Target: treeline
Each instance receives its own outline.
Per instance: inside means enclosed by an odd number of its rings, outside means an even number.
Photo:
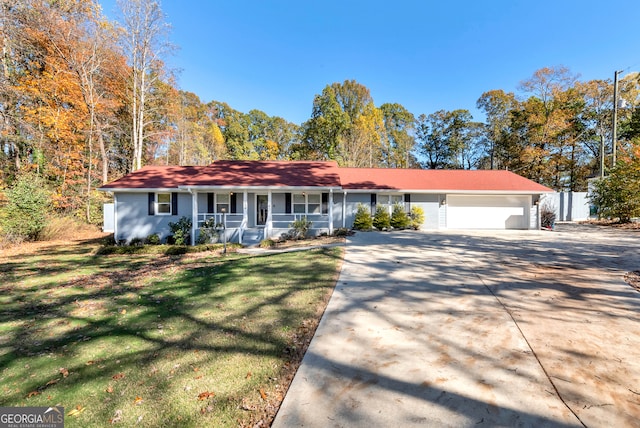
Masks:
[[[169,29],[159,5],[151,0],[121,0],[119,21],[108,21],[102,14],[98,2],[90,0],[1,0],[0,30],[2,49],[0,80],[0,188],[9,188],[19,179],[32,173],[49,189],[54,210],[99,222],[103,196],[94,191],[101,184],[149,164],[206,165],[218,159],[308,160],[335,160],[344,166],[410,168],[509,169],[558,190],[586,190],[586,178],[600,174],[600,160],[603,150],[606,166],[611,166],[613,93],[612,80],[583,81],[563,67],[543,68],[521,83],[517,94],[494,89],[481,94],[476,105],[487,119],[476,121],[468,110],[440,111],[416,116],[397,102],[376,106],[368,88],[352,80],[327,85],[312,101],[311,118],[299,125],[257,110],[243,113],[220,101],[202,102],[196,94],[179,90],[164,62],[173,49],[168,40]],[[620,95],[618,156],[630,156],[637,144],[640,122],[637,109],[640,86],[636,73],[620,80]]]

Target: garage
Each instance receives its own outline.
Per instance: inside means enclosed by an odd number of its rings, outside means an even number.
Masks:
[[[531,196],[525,195],[447,195],[446,222],[446,227],[450,229],[528,229],[531,201]]]

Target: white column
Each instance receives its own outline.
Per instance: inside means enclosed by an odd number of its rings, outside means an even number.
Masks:
[[[272,192],[270,189],[268,192],[268,212],[266,221],[264,238],[267,239],[271,237],[272,221]]]
[[[247,228],[248,224],[248,192],[245,190],[243,193],[243,218],[240,231],[239,232],[239,243],[242,244],[244,229]]]
[[[333,189],[330,189],[329,194],[328,201],[329,207],[328,205],[329,226],[329,234],[332,235],[333,233]]]
[[[346,228],[346,206],[347,192],[345,191],[343,191],[343,195],[342,214],[342,227],[345,228]]]
[[[196,230],[198,226],[198,200],[197,202],[198,193],[194,191],[191,192],[192,198],[192,219],[191,242],[191,246],[196,245]]]

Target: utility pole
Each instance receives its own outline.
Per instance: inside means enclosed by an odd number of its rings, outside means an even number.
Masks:
[[[614,71],[614,83],[613,106],[612,134],[612,167],[614,167],[616,163],[617,137],[617,121],[618,99],[618,75],[623,71]]]

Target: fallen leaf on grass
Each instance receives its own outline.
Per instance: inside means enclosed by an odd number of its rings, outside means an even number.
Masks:
[[[252,373],[251,372],[247,372],[246,377],[244,378],[249,379],[252,377]]]
[[[197,380],[202,378],[204,376],[202,375],[197,375],[199,376],[195,376],[194,379]]]
[[[63,376],[65,379],[69,374],[69,373],[67,369],[65,368],[60,368],[59,371]]]
[[[202,401],[207,399],[212,398],[216,395],[215,394],[214,392],[206,391],[201,393],[198,396],[198,400]]]
[[[134,404],[139,405],[143,402],[143,401],[142,397],[138,396],[136,396],[136,398],[134,400]]]
[[[113,417],[109,419],[109,423],[114,424],[118,422],[122,419],[122,410],[118,410],[120,409],[116,410]]]
[[[39,395],[41,393],[38,391],[32,391],[27,394],[27,398],[31,398],[31,397]]]
[[[259,392],[262,399],[265,400],[267,399],[267,395],[263,389],[259,389]]]
[[[76,416],[83,412],[86,408],[81,406],[82,405],[77,405],[76,407],[67,413],[67,416]]]
[[[59,382],[60,379],[56,378],[51,380],[46,383],[46,386],[54,385],[58,382]]]
[[[113,393],[113,388],[110,384],[106,389],[105,391],[108,393]]]
[[[117,380],[121,379],[125,377],[125,374],[123,373],[118,373],[113,376],[112,375],[112,379]]]

